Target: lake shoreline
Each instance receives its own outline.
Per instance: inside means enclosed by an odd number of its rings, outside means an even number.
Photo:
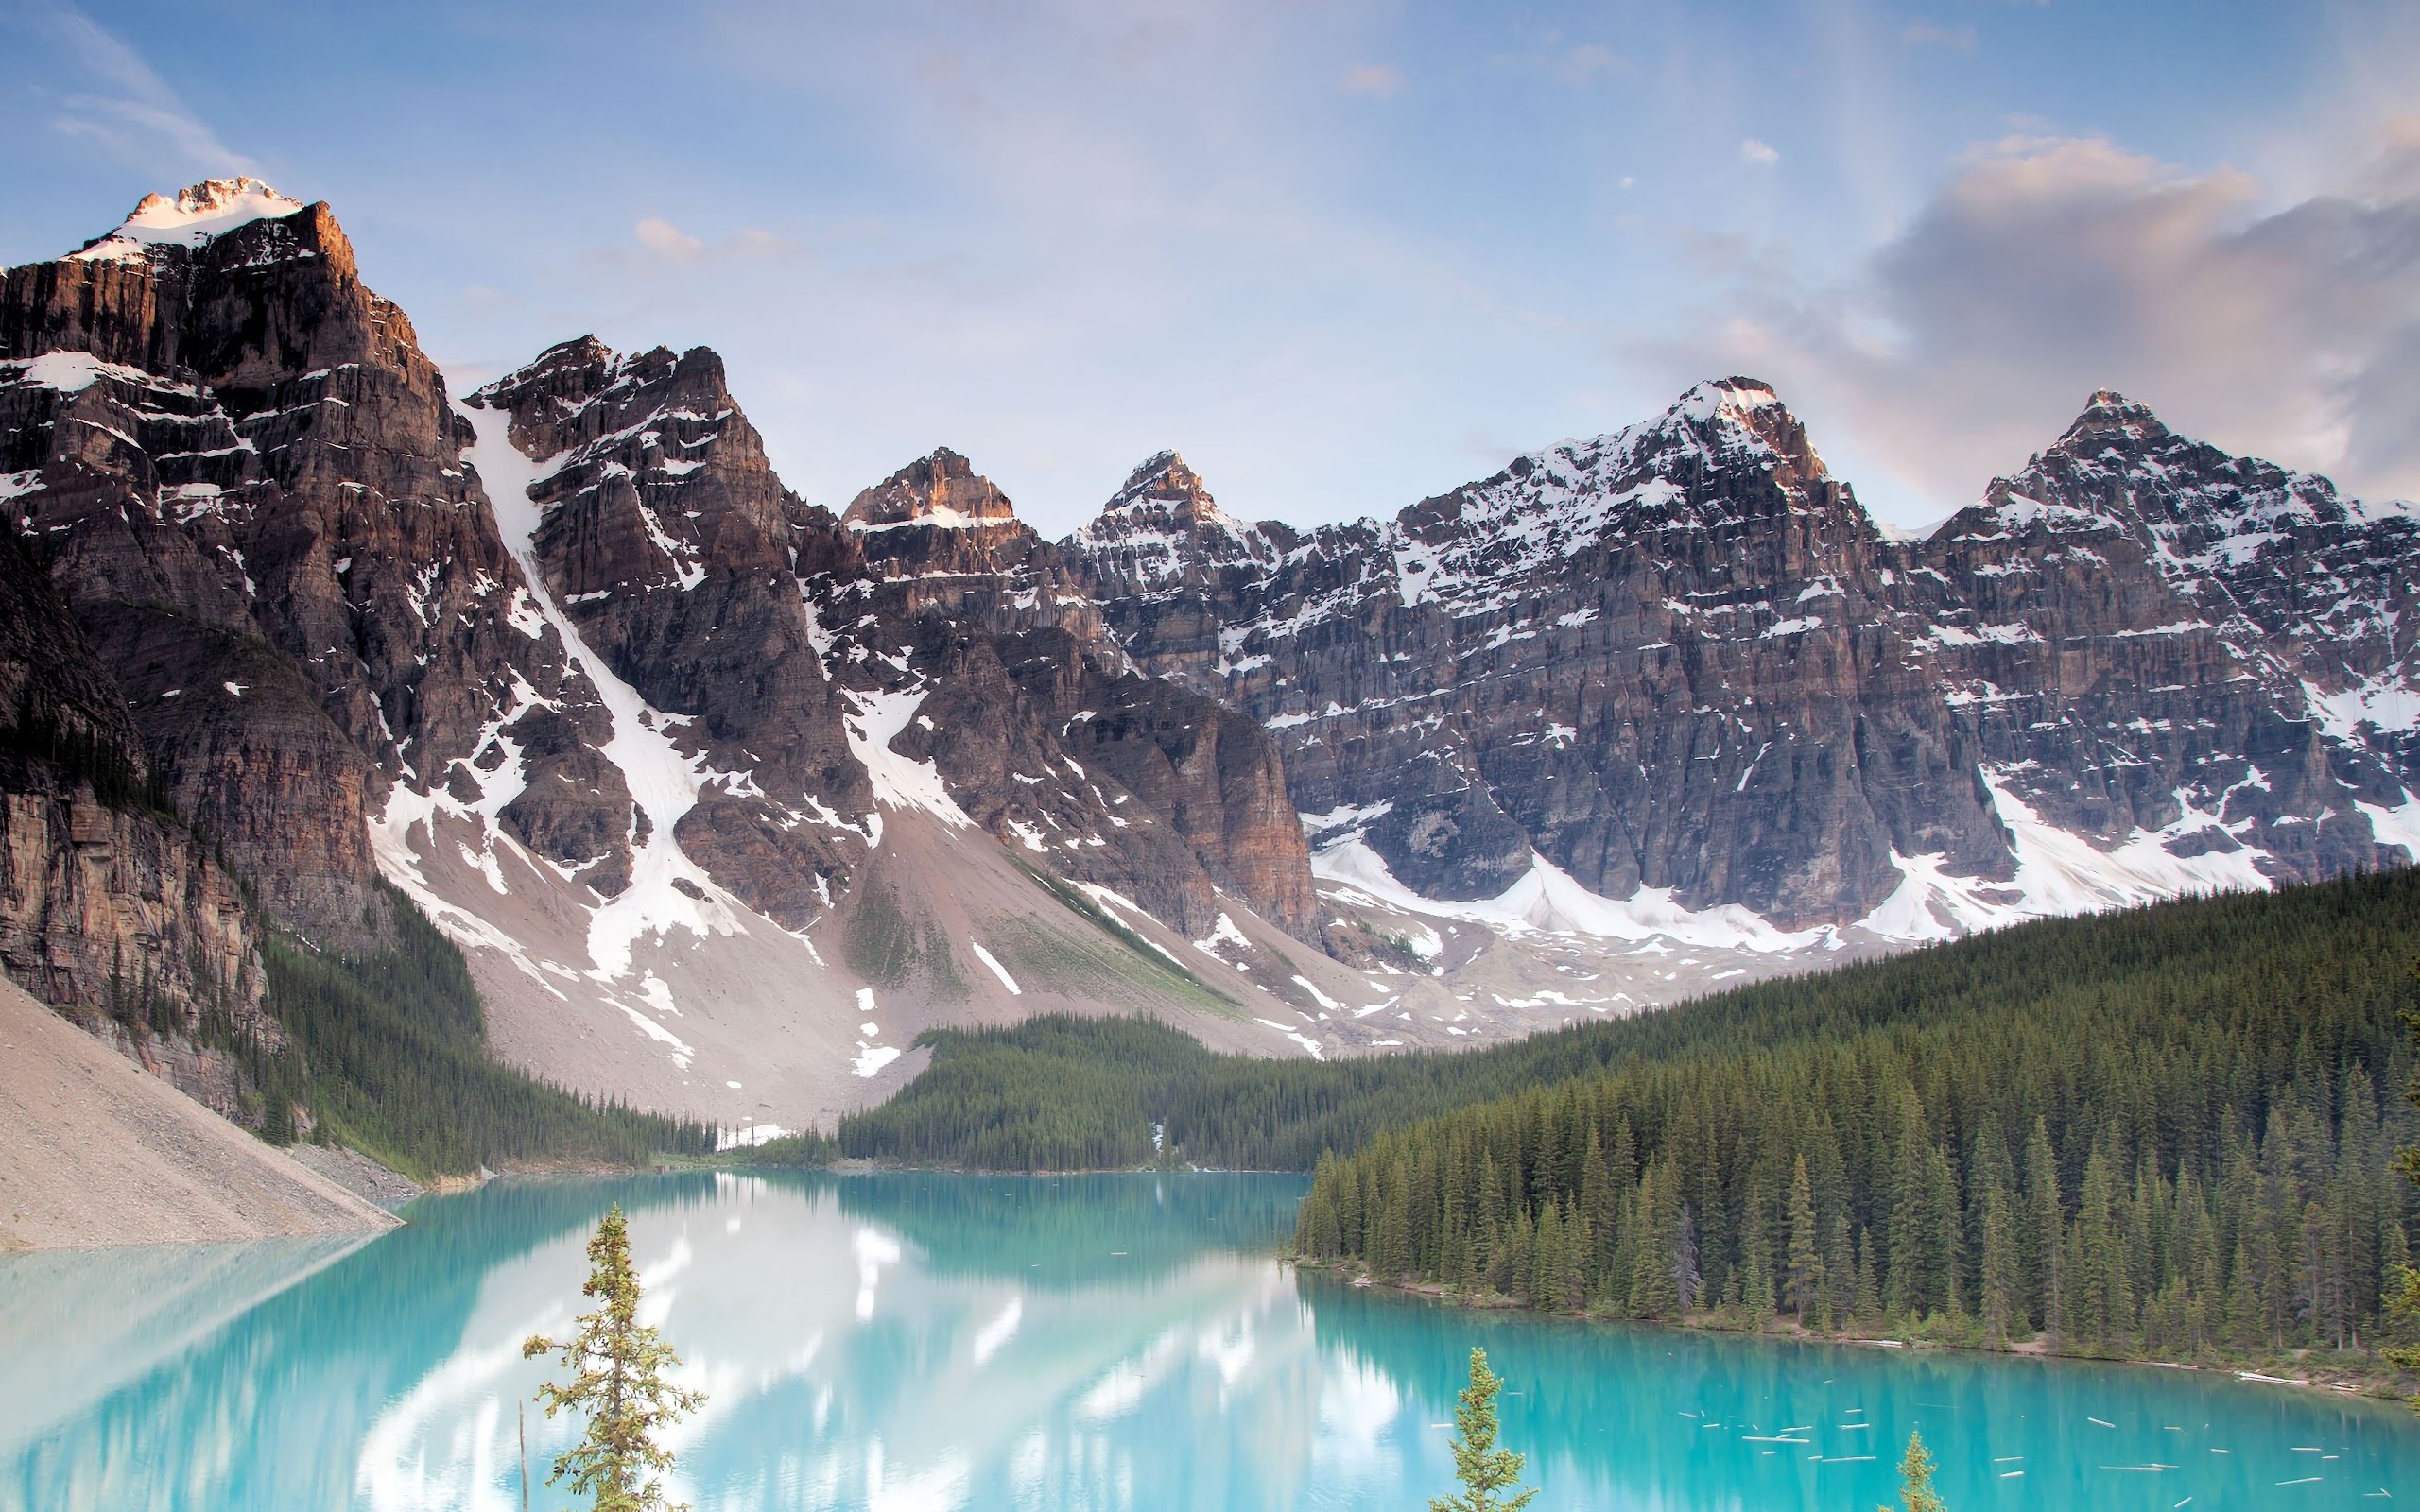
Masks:
[[[1720,1313],[1701,1313],[1681,1320],[1634,1317],[1599,1308],[1575,1313],[1535,1309],[1517,1297],[1460,1293],[1439,1282],[1402,1283],[1374,1280],[1359,1265],[1347,1262],[1325,1263],[1288,1253],[1280,1261],[1293,1269],[1321,1275],[1339,1285],[1426,1300],[1440,1307],[1580,1323],[1614,1324],[1693,1333],[1751,1338],[1776,1342],[2111,1366],[2121,1365],[2233,1379],[2241,1385],[2275,1385],[2381,1402],[2411,1402],[2420,1383],[2380,1361],[2375,1367],[2313,1367],[2308,1361],[2257,1357],[2192,1362],[2139,1356],[2076,1353],[2055,1349],[2044,1335],[2003,1349],[1921,1336],[1900,1337],[1807,1329],[1776,1317],[1777,1328],[1754,1328]],[[2270,1374],[2263,1366],[2298,1372],[2293,1375]]]
[[[599,1216],[618,1206],[666,1338],[711,1398],[683,1440],[674,1496],[694,1505],[783,1506],[782,1486],[811,1486],[822,1505],[903,1500],[942,1512],[1002,1506],[1134,1505],[1183,1512],[1421,1504],[1452,1483],[1451,1408],[1477,1343],[1504,1379],[1502,1433],[1544,1491],[1532,1512],[1635,1504],[1704,1512],[1732,1507],[1869,1506],[1896,1498],[1896,1448],[1920,1429],[1950,1505],[2016,1512],[2139,1512],[2283,1504],[2357,1512],[2372,1492],[2420,1477],[2420,1428],[2399,1405],[2325,1391],[2245,1393],[2210,1371],[2003,1368],[1964,1350],[1765,1347],[1803,1335],[1700,1336],[1502,1306],[1449,1311],[1443,1299],[1287,1264],[1302,1177],[1116,1173],[1027,1178],[923,1171],[805,1173],[508,1171],[477,1191],[426,1195],[407,1226],[366,1242],[310,1241],[199,1249],[0,1259],[0,1289],[20,1333],[1,1358],[0,1503],[88,1512],[170,1503],[200,1512],[303,1504],[349,1509],[517,1504],[523,1428],[516,1412],[548,1372],[518,1349],[532,1329],[579,1309],[585,1246]],[[533,1468],[570,1445],[574,1429],[529,1413],[526,1449]]]

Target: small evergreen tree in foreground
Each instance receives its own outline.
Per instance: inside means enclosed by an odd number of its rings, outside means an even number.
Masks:
[[[664,1377],[680,1360],[655,1329],[637,1323],[640,1286],[631,1260],[626,1220],[617,1203],[601,1222],[587,1249],[592,1267],[582,1294],[598,1300],[597,1311],[576,1317],[576,1335],[562,1343],[533,1334],[522,1346],[525,1359],[554,1352],[571,1375],[568,1383],[544,1384],[538,1394],[550,1420],[563,1407],[579,1412],[588,1421],[580,1443],[555,1459],[547,1484],[568,1480],[574,1493],[593,1497],[596,1512],[688,1512],[666,1502],[657,1473],[672,1468],[673,1456],[655,1442],[655,1435],[701,1404],[704,1394],[673,1386]]]
[[[1908,1447],[1901,1462],[1902,1486],[1899,1512],[1945,1512],[1945,1504],[1932,1488],[1933,1459],[1923,1444],[1919,1434],[1911,1431]],[[1878,1508],[1876,1512],[1891,1512],[1890,1508]]]
[[[1489,1369],[1484,1349],[1475,1347],[1470,1353],[1470,1385],[1461,1394],[1456,1414],[1457,1437],[1453,1447],[1457,1477],[1462,1487],[1461,1495],[1431,1499],[1428,1512],[1519,1512],[1538,1492],[1517,1487],[1525,1455],[1496,1447],[1498,1421],[1495,1401],[1502,1381]]]

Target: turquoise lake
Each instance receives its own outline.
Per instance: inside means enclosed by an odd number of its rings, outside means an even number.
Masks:
[[[1270,1257],[1305,1184],[1288,1177],[1209,1176],[1061,1178],[712,1175],[507,1184],[415,1206],[410,1227],[373,1240],[101,1251],[0,1258],[0,1507],[34,1509],[516,1509],[521,1505],[517,1411],[543,1376],[517,1345],[577,1312],[589,1228],[614,1200],[628,1210],[648,1308],[710,1400],[671,1438],[682,1464],[672,1490],[700,1512],[744,1509],[1417,1509],[1450,1486],[1447,1422],[1473,1342],[1508,1380],[1503,1426],[1547,1508],[1869,1510],[1895,1499],[1894,1459],[1913,1427],[1934,1447],[1951,1509],[2355,1508],[2420,1500],[2420,1424],[2394,1406],[2188,1372],[1828,1347],[1464,1313],[1292,1273]],[[528,1413],[535,1508],[568,1504],[542,1481],[569,1433]]]

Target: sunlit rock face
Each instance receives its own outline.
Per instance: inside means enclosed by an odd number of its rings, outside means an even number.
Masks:
[[[363,284],[351,244],[325,205],[301,206],[247,179],[147,199],[118,232],[61,259],[9,270],[0,292],[0,471],[10,476],[8,506],[119,684],[182,815],[216,845],[280,917],[338,943],[359,943],[376,867],[362,816],[400,786],[423,793],[486,790],[511,728],[542,703],[583,714],[596,698],[535,614],[475,477],[460,466],[460,425],[405,315]]]

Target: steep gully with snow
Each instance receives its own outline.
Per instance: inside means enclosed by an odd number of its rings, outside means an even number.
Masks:
[[[1302,530],[1231,517],[1173,453],[1150,459],[1074,538],[1044,541],[962,456],[937,450],[830,513],[782,486],[710,351],[624,355],[581,337],[469,394],[451,392],[399,310],[369,290],[336,218],[246,180],[150,198],[114,233],[0,282],[0,504],[17,528],[0,565],[0,692],[15,730],[66,729],[163,794],[176,822],[24,762],[8,768],[0,965],[50,1002],[95,1003],[126,959],[152,960],[179,1012],[258,1013],[251,941],[274,924],[333,951],[377,945],[383,876],[467,948],[500,1054],[567,1084],[735,1124],[823,1124],[912,1074],[918,1030],[1063,1009],[1162,1013],[1222,1049],[1313,1056],[1478,1041],[2036,916],[2403,863],[2420,850],[2420,700],[2404,618],[2420,545],[2411,510],[2341,500],[2327,482],[2190,442],[2109,392],[2027,466],[1919,541],[1880,533],[1769,387],[1743,378],[1699,385],[1660,416],[1615,435],[1560,445],[1386,519]],[[223,1066],[162,1068],[225,1104]]]

